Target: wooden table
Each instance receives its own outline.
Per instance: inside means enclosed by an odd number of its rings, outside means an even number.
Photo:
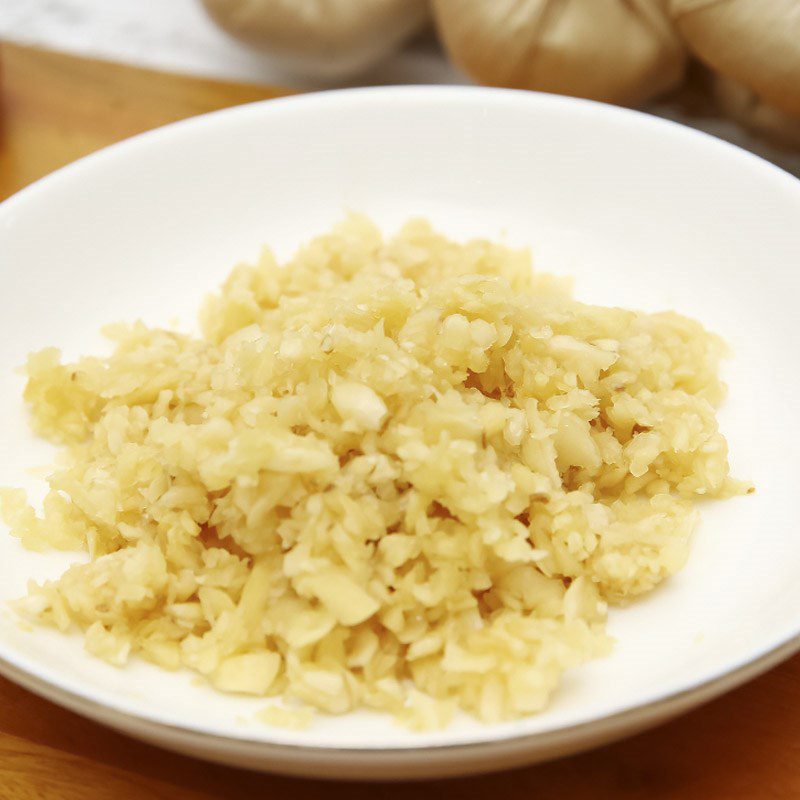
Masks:
[[[443,792],[467,800],[495,795],[510,800],[557,797],[573,800],[637,799],[734,800],[800,798],[800,656],[796,656],[760,679],[668,725],[611,746],[541,766],[491,776],[417,785],[334,784],[267,776],[215,766],[159,750],[110,731],[62,709],[0,678],[0,800],[94,800],[138,798],[268,798],[372,800],[377,790],[382,798],[402,798],[410,791],[416,800],[438,800]],[[281,90],[180,77],[5,45],[0,45],[0,193],[2,198],[63,164],[117,140],[161,124],[222,107],[277,96]]]

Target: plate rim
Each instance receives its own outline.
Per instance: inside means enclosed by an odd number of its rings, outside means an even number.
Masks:
[[[45,699],[104,724],[112,724],[103,718],[110,712],[126,722],[132,722],[176,736],[186,735],[209,742],[223,741],[237,745],[286,751],[311,751],[338,755],[369,756],[379,753],[393,753],[413,755],[428,755],[432,752],[481,750],[486,744],[502,744],[543,741],[556,737],[569,737],[582,734],[596,733],[605,728],[624,727],[633,715],[641,715],[642,729],[653,719],[658,720],[686,712],[750,681],[782,663],[800,651],[800,633],[780,645],[719,675],[697,683],[685,689],[666,694],[646,703],[632,704],[614,713],[537,732],[523,732],[483,739],[392,747],[332,747],[234,736],[156,719],[146,714],[134,713],[111,704],[100,702],[78,691],[72,691],[16,666],[0,653],[0,675]],[[482,730],[491,730],[493,726],[487,725]]]

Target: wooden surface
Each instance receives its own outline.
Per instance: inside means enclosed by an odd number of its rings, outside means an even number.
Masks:
[[[120,139],[184,118],[233,105],[279,96],[288,92],[273,88],[209,81],[94,61],[0,43],[0,197],[6,196],[59,167]]]
[[[491,776],[416,785],[334,784],[273,777],[219,767],[161,751],[102,728],[0,679],[0,800],[62,800],[150,798],[291,798],[295,800],[372,800],[377,792],[391,800],[412,794],[415,800],[439,800],[443,792],[467,800],[496,796],[509,800],[558,797],[573,800],[666,800],[747,800],[800,798],[800,659],[799,655],[754,682],[670,724],[615,745],[545,765]],[[191,79],[0,45],[0,196],[6,196],[31,181],[76,158],[112,142],[160,124],[229,105],[276,96],[280,91]]]

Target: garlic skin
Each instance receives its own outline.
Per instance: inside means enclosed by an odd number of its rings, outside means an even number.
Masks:
[[[625,105],[637,105],[677,85],[683,78],[686,59],[685,50],[666,15],[665,0],[454,0],[432,0],[440,37],[453,60],[478,82],[492,85],[529,89],[578,96]]]
[[[670,0],[669,11],[679,32],[695,55],[715,71],[747,87],[765,103],[793,117],[800,118],[800,4],[795,0]]]
[[[200,0],[212,19],[233,36],[273,56],[286,70],[300,75],[330,80],[340,80],[362,72],[388,55],[427,23],[429,12],[427,0]]]

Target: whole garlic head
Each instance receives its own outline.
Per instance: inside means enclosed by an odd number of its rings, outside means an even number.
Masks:
[[[202,0],[203,5],[212,18],[222,27],[236,37],[275,56],[288,70],[310,76],[331,79],[345,78],[366,69],[384,57],[424,25],[428,18],[428,0]]]
[[[432,0],[440,35],[453,60],[475,79],[486,84],[559,93],[628,105],[638,104],[677,85],[682,80],[685,64],[685,51],[666,15],[665,0]]]
[[[713,91],[721,109],[727,115],[751,130],[780,145],[790,148],[800,148],[800,117],[788,115],[767,103],[749,88],[717,73],[713,78]]]
[[[670,12],[677,28],[695,55],[714,70],[747,87],[763,101],[788,115],[800,118],[800,3],[796,0],[670,0]]]

